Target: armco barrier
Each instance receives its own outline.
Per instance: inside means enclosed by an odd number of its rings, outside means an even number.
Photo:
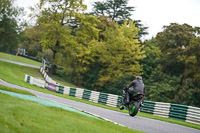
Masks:
[[[70,88],[70,89],[69,95],[71,96],[75,96],[76,94],[76,88]]]
[[[91,91],[91,95],[89,101],[91,101],[97,103],[98,103],[98,99],[99,99],[100,92],[95,91]]]
[[[25,82],[31,83],[29,84],[35,85],[42,88],[45,88],[46,82],[43,80],[36,78],[34,78],[28,75],[25,75],[25,80],[24,78]]]
[[[107,100],[106,105],[114,107],[118,107],[117,106],[118,95],[108,94],[108,96]]]
[[[46,86],[48,90],[52,91],[53,92],[58,92],[57,85],[52,83],[48,83],[48,86]]]
[[[184,105],[175,104],[171,104],[170,107],[169,117],[172,118],[181,120],[185,121],[186,119],[187,112],[188,106]]]
[[[83,95],[83,93],[84,89],[78,88],[77,88],[75,96],[76,97],[80,99],[82,99]]]
[[[155,102],[149,101],[145,101],[144,100],[143,105],[140,109],[141,112],[153,114]]]
[[[195,124],[200,124],[200,108],[184,105],[168,103],[159,102],[145,101],[144,102],[144,106],[141,107],[140,111],[143,112],[152,114],[163,117],[176,119],[184,121]]]
[[[63,94],[64,94],[64,86],[59,85],[58,88],[59,88],[58,93]]]
[[[200,108],[189,106],[188,107],[186,118],[186,122],[188,122],[196,124],[200,124]]]
[[[44,78],[46,82],[55,84],[59,84],[58,83],[50,78],[47,74],[43,68],[44,67],[40,67],[40,73],[43,75],[43,79]]]
[[[29,75],[25,75],[25,77],[24,81],[30,83],[30,76]]]
[[[91,95],[91,90],[84,89],[83,95],[82,99],[87,100],[89,100]]]
[[[70,91],[70,87],[68,87],[64,86],[64,90],[63,94],[68,95],[69,95]]]
[[[153,114],[164,117],[168,118],[169,117],[170,107],[170,103],[156,102],[155,102]]]
[[[107,103],[107,99],[108,95],[107,93],[103,93],[101,91],[98,99],[98,103],[105,104]]]
[[[200,125],[200,108],[183,105],[177,104],[159,102],[147,101],[145,100],[142,107],[140,109],[141,112],[148,113],[159,116],[163,117],[176,119]],[[44,87],[45,85],[45,88],[55,92],[59,93],[76,97],[81,99],[88,100],[93,102],[102,104],[114,107],[119,107],[120,103],[122,99],[122,96],[115,95],[111,94],[94,91],[78,88],[73,88],[65,86],[62,86],[58,84],[53,83],[49,83],[46,81]],[[33,77],[26,75],[25,76],[25,81],[31,84],[37,85],[33,83],[35,81]],[[41,73],[45,74],[44,79],[48,76],[42,67],[40,70]],[[51,80],[54,82],[56,81]],[[44,86],[39,86],[42,87]]]
[[[34,77],[33,82],[33,84],[39,87],[44,88],[45,88],[45,81],[44,81],[40,79],[35,79]]]

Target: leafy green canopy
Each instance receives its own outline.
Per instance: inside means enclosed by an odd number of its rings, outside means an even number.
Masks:
[[[1,0],[0,5],[0,51],[15,52],[18,46],[19,40],[19,34],[21,30],[21,26],[22,24],[19,17],[23,12],[23,8],[15,7],[14,4],[14,0]]]
[[[32,27],[27,27],[22,33],[24,37],[23,36],[23,41],[21,45],[20,46],[25,49],[26,49],[27,55],[35,57],[41,60],[42,58],[42,47],[39,41],[40,41],[41,32],[40,31],[40,27],[38,26],[34,26]]]
[[[42,46],[44,51],[48,49],[52,50],[52,62],[51,73],[54,73],[55,68],[55,64],[62,65],[59,63],[63,62],[60,59],[65,51],[66,51],[65,48],[72,45],[77,42],[74,42],[74,36],[71,34],[72,32],[71,26],[72,27],[77,24],[73,23],[74,18],[81,12],[87,8],[84,4],[83,6],[82,0],[40,0],[40,3],[35,10],[39,10],[39,14],[34,15],[37,17],[37,23],[39,24],[41,31],[40,29],[41,35],[40,42]]]
[[[158,46],[158,44],[155,38],[151,38],[153,39],[148,40],[144,43],[144,47],[146,58],[145,58],[141,61],[141,65],[142,63],[144,73],[143,74],[143,78],[144,80],[148,80],[149,79],[151,74],[159,64],[159,60],[161,52]]]
[[[130,75],[134,76],[139,75],[142,73],[141,65],[140,67],[139,61],[145,57],[145,55],[143,49],[143,45],[142,47],[138,40],[133,38],[137,36],[139,30],[132,21],[130,21],[128,27],[126,22],[121,26],[120,27],[117,23],[115,28],[107,29],[104,34],[105,38],[105,39],[102,46],[100,48],[101,57],[100,55],[100,61],[104,68],[100,72],[99,84],[102,84],[106,82],[113,82],[115,81],[124,75]]]
[[[119,24],[123,24],[125,20],[132,20],[131,17],[133,10],[134,12],[134,7],[128,6],[128,0],[106,0],[108,1],[98,2],[100,1],[94,2],[93,7],[93,12],[90,13],[93,14],[96,16],[105,16],[109,18],[113,21],[115,21]],[[145,27],[143,26],[145,25],[141,24],[141,20],[134,20],[136,27],[140,28],[140,31],[138,33],[138,37],[142,37],[144,35],[149,34],[146,31],[146,29],[149,27]]]
[[[200,39],[199,35],[200,27],[193,27],[187,24],[180,25],[180,24],[173,23],[168,26],[164,26],[163,32],[158,33],[156,37],[156,42],[154,42],[154,47],[157,42],[158,47],[161,52],[158,57],[156,61],[157,67],[153,69],[146,67],[144,74],[148,72],[148,69],[152,71],[149,76],[150,78],[146,81],[147,93],[147,99],[150,100],[168,102],[172,102],[176,103],[183,104],[200,107],[199,97],[200,95],[200,86],[199,82],[200,80],[199,71],[200,73],[199,64],[199,59]],[[148,59],[154,58],[150,56],[152,52],[146,50]],[[153,61],[150,65],[155,65]],[[146,62],[148,61],[143,60]]]
[[[75,59],[71,62],[73,67],[75,68],[75,72],[80,73],[84,73],[90,69],[88,68],[92,65],[91,64],[95,62],[95,48],[98,44],[99,33],[99,29],[96,28],[99,21],[98,20],[95,16],[81,14],[77,16],[77,19],[80,24],[80,26],[74,30],[76,35],[75,35],[74,39],[76,42],[76,44],[74,46],[76,47],[74,51],[73,52],[75,53],[74,58]]]
[[[99,15],[107,16],[111,18],[112,20],[121,21],[122,21],[126,19],[130,19],[131,13],[131,11],[134,11],[134,7],[127,6],[128,4],[128,0],[108,0],[105,2],[94,2],[93,7],[94,5],[93,12],[94,14],[98,16]]]
[[[179,75],[184,73],[185,69],[186,62],[183,59],[183,57],[188,56],[186,57],[190,56],[191,52],[187,52],[189,48],[190,50],[191,48],[191,41],[198,36],[198,28],[193,28],[192,26],[185,24],[181,25],[174,23],[170,24],[172,25],[166,26],[164,27],[164,31],[157,34],[156,38],[158,42],[160,49],[163,54],[162,55],[161,62],[163,65],[163,70],[168,73],[175,75]]]

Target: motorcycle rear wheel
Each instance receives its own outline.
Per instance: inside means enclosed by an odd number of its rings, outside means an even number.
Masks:
[[[134,101],[130,103],[129,106],[129,115],[133,117],[136,115],[137,115],[138,111],[140,107],[139,102],[138,101],[134,102]]]

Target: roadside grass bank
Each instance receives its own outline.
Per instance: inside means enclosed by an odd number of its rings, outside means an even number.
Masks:
[[[35,96],[28,95],[22,94],[17,93],[3,90],[0,89],[0,93],[6,94],[13,97],[19,98],[25,100],[32,101],[40,104],[43,105],[51,107],[55,107],[63,109],[71,112],[75,112],[80,114],[86,116],[97,119],[99,119],[99,118],[95,116],[85,112],[81,111],[77,109],[75,109],[71,107],[61,104],[60,104],[56,102],[54,102],[40,98],[39,98]]]
[[[0,61],[0,75],[1,79],[6,79],[6,81],[11,82],[14,84],[22,86],[25,84],[24,79],[26,73],[32,76],[37,78],[41,78],[41,79],[43,78],[39,71],[39,69],[23,66],[10,63],[6,62]]]
[[[0,61],[0,70],[2,70],[4,71],[0,71],[0,78],[7,82],[14,84],[31,89],[54,95],[65,98],[85,103],[104,108],[122,112],[127,113],[129,112],[125,110],[121,111],[117,108],[112,107],[101,104],[95,103],[85,100],[80,99],[70,96],[52,92],[46,89],[38,88],[40,87],[33,86],[25,82],[24,81],[25,74],[28,74],[34,77],[41,77],[41,74],[40,74],[38,69],[31,68],[17,65]],[[186,122],[169,118],[165,118],[157,116],[150,114],[138,112],[138,116],[146,117],[149,118],[163,121],[177,124],[193,128],[200,129],[200,127],[199,125]],[[3,68],[7,68],[6,69],[5,72]],[[13,70],[15,71],[12,71]],[[16,74],[17,73],[19,74]]]
[[[23,57],[13,55],[0,52],[0,58],[1,58],[14,61],[25,63],[38,66],[41,66],[41,63],[36,61],[31,60]]]
[[[59,108],[46,106],[30,101],[24,100],[4,94],[0,93],[0,107],[1,105],[0,114],[0,128],[1,132],[5,133],[18,132],[34,133],[38,132],[45,133],[56,133],[54,132],[63,133],[70,132],[77,133],[83,132],[86,133],[94,133],[92,132],[99,133],[105,132],[114,133],[123,133],[125,132],[130,133],[134,132],[136,133],[140,133],[140,131],[138,131],[117,125],[111,122],[106,121],[104,120],[100,120],[92,118],[76,113],[64,110]]]
[[[13,88],[8,87],[1,85],[0,86],[0,90],[5,90],[6,91],[13,92],[21,94],[28,95],[35,96],[35,95],[27,91],[23,90],[21,90]]]

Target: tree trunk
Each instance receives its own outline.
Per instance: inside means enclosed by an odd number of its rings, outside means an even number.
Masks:
[[[53,58],[49,72],[50,75],[55,74],[56,74],[56,66],[57,65],[53,64],[55,59],[56,53],[56,51],[52,49],[51,49],[53,53]]]
[[[56,74],[56,72],[57,66],[54,64],[52,64],[49,72],[50,75],[55,74]]]

